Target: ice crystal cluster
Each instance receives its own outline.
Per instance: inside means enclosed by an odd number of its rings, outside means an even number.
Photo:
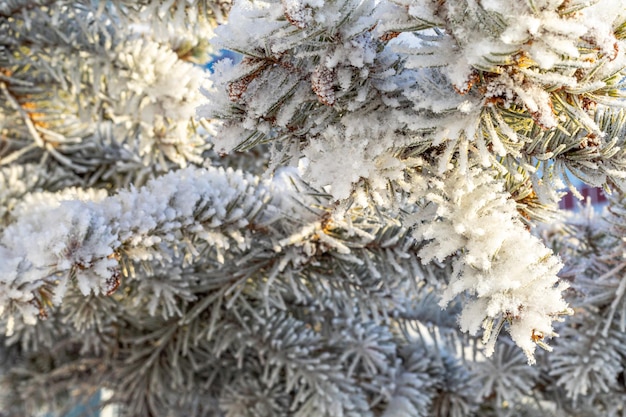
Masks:
[[[120,416],[203,416],[210,417],[617,416],[626,414],[626,270],[624,238],[626,227],[626,119],[623,78],[626,74],[626,1],[622,0],[101,0],[6,0],[0,4],[0,399],[0,416],[66,415],[79,404],[114,408]],[[565,217],[557,204],[576,179],[612,195],[604,215],[589,208]],[[206,64],[223,48],[240,56]],[[109,399],[93,402],[104,391]]]

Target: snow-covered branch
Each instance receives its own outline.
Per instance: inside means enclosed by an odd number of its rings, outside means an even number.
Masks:
[[[245,227],[250,224],[264,207],[269,197],[269,184],[262,184],[257,177],[220,169],[196,169],[189,168],[157,178],[143,188],[127,190],[99,202],[74,200],[60,201],[52,197],[27,210],[12,224],[5,229],[0,241],[2,289],[1,310],[12,314],[15,308],[30,322],[49,305],[60,305],[68,285],[76,284],[85,295],[92,292],[108,294],[116,290],[122,275],[120,261],[123,257],[131,261],[167,259],[168,255],[165,245],[175,246],[194,255],[193,240],[199,239],[208,243],[219,253],[228,250],[231,245],[247,246]]]
[[[562,266],[561,262],[537,237],[533,236],[521,221],[514,202],[503,191],[502,183],[493,179],[489,174],[473,169],[469,178],[461,171],[450,172],[444,177],[418,177],[416,182],[426,195],[424,208],[415,214],[415,238],[431,241],[418,252],[424,262],[436,259],[442,262],[451,255],[460,254],[453,262],[453,271],[449,285],[444,291],[441,303],[442,307],[459,294],[468,294],[459,321],[462,330],[475,334],[482,326],[488,357],[492,354],[499,331],[506,324],[513,339],[526,353],[529,363],[533,363],[536,344],[546,347],[543,339],[554,335],[552,322],[561,315],[568,314],[569,309],[561,294],[567,285],[559,281],[557,274]]]

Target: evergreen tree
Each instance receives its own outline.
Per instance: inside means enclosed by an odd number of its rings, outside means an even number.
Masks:
[[[626,246],[626,116],[622,91],[626,65],[626,0],[236,0],[5,0],[0,3],[0,345],[0,416],[60,415],[106,388],[123,416],[203,416],[212,417],[615,416],[626,415]],[[604,218],[587,208],[576,216],[563,217],[556,205],[573,176],[613,194]],[[220,48],[235,51],[242,60],[221,59],[207,72],[203,67]]]

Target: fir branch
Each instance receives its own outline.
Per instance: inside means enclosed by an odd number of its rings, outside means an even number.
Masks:
[[[431,241],[418,253],[424,263],[436,258],[442,263],[449,255],[461,254],[455,263],[450,284],[443,294],[441,305],[443,306],[457,295],[467,291],[474,300],[466,301],[459,320],[462,329],[474,335],[481,327],[485,330],[484,341],[487,345],[487,356],[492,355],[496,337],[505,322],[509,324],[509,331],[513,339],[526,353],[529,363],[534,363],[535,343],[545,347],[542,339],[553,334],[552,321],[570,310],[560,294],[566,286],[562,283],[558,285],[557,273],[561,266],[557,258],[536,238],[530,235],[519,220],[519,215],[498,184],[489,176],[475,172],[469,181],[463,183],[458,176],[449,174],[441,179],[415,177],[415,195],[425,194],[426,202],[424,208],[416,216],[415,238]],[[519,252],[512,250],[512,246],[527,248]],[[532,254],[532,258],[523,258],[522,254]]]
[[[11,306],[22,310],[25,318],[32,321],[34,311],[32,303],[42,308],[49,303],[59,304],[63,296],[69,279],[75,279],[83,294],[112,292],[118,287],[121,274],[118,259],[122,256],[131,259],[164,259],[159,252],[160,244],[175,243],[179,236],[197,237],[211,243],[219,251],[229,248],[232,240],[239,245],[246,245],[239,229],[249,224],[263,206],[267,194],[266,187],[255,189],[257,181],[236,173],[213,169],[208,171],[196,170],[181,171],[176,175],[171,174],[151,183],[142,191],[129,191],[104,200],[101,204],[74,202],[62,203],[60,207],[49,211],[47,219],[56,219],[56,224],[44,221],[35,226],[35,213],[8,227],[3,236],[4,269],[7,289],[3,309]],[[36,252],[23,245],[32,239],[38,242]],[[136,217],[137,212],[143,212],[147,217]],[[237,210],[232,204],[239,201]]]

